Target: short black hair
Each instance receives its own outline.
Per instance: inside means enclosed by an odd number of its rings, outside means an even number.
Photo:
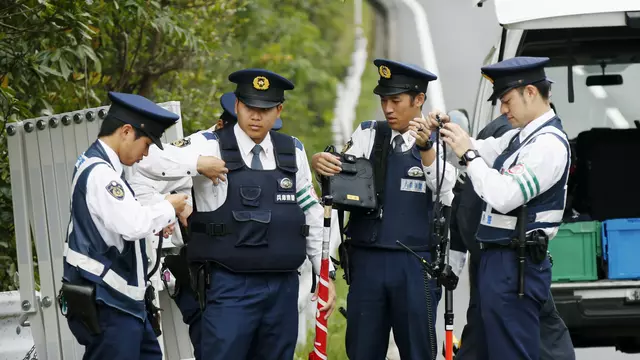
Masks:
[[[543,99],[544,100],[548,100],[550,95],[551,85],[551,83],[547,80],[543,80],[530,85],[535,86]],[[524,92],[525,86],[517,88],[522,96]]]
[[[425,96],[425,103],[426,101],[426,93],[424,93],[417,91],[410,91],[406,92],[410,97],[411,104],[413,104],[416,98],[419,94],[424,94]],[[424,105],[424,101],[420,107],[421,111]]]
[[[101,125],[98,135],[99,139],[101,137],[109,136],[115,133],[115,131],[126,124],[120,120],[112,116],[107,115]],[[134,130],[135,138],[136,140],[143,136],[147,136],[135,127],[132,126]]]

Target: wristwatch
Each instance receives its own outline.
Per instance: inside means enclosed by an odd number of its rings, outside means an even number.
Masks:
[[[474,149],[469,149],[464,153],[459,162],[459,164],[463,166],[467,166],[469,162],[470,162],[475,159],[480,157],[480,155],[478,151]]]
[[[432,149],[433,145],[433,142],[430,138],[426,143],[424,147],[420,146],[416,143],[416,146],[419,151],[428,151]]]
[[[334,270],[330,271],[329,272],[329,278],[333,280],[334,282],[336,279],[336,271]]]

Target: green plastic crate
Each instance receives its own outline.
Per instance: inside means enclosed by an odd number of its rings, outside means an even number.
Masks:
[[[598,279],[597,270],[597,255],[601,254],[601,223],[597,221],[579,222],[563,224],[559,227],[558,234],[549,242],[549,250],[553,258],[552,280],[554,282],[590,281]]]

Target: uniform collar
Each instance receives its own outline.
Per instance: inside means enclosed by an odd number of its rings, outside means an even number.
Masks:
[[[251,151],[256,144],[244,131],[240,128],[238,124],[234,124],[234,133],[236,137],[239,149],[242,154],[247,155],[251,154]],[[269,154],[273,146],[270,136],[268,132],[266,136],[261,143],[257,144],[261,146],[265,154]]]
[[[527,138],[530,134],[540,127],[555,116],[556,116],[555,112],[551,109],[525,126],[519,134],[520,142]]]
[[[105,151],[114,170],[119,174],[121,174],[123,170],[123,167],[118,156],[114,150],[108,145],[104,142],[102,140],[98,139],[99,144],[100,144]]]
[[[402,135],[404,142],[404,146],[410,148],[414,145],[415,141],[415,137],[411,136],[410,131],[406,131],[405,133],[401,134]],[[391,143],[393,143],[393,139],[398,135],[400,134],[398,131],[392,129],[391,136]],[[424,116],[421,112],[421,117],[425,118],[424,117]]]
[[[391,139],[391,143],[393,143],[393,139],[397,136],[395,135],[401,135],[403,138],[404,142],[403,146],[408,147],[412,147],[414,142],[415,142],[415,137],[411,136],[409,131],[404,132],[406,133],[401,134],[397,131],[396,130],[392,130]]]

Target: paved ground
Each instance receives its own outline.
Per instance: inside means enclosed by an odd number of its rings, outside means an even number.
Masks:
[[[485,57],[493,44],[497,43],[500,33],[491,3],[481,8],[472,7],[470,0],[416,0],[427,12],[427,21],[437,62],[438,72],[447,109],[464,108],[472,115],[475,104],[475,93],[480,80],[480,68]],[[385,0],[397,8],[397,16],[394,20],[395,28],[391,33],[391,46],[394,51],[391,58],[423,65],[425,61],[420,50],[415,18],[409,3],[415,0]],[[461,278],[458,288],[454,293],[455,332],[458,337],[466,321],[465,314],[469,298],[467,269]],[[577,360],[620,360],[640,357],[636,355],[623,354],[612,348],[592,348],[576,350]],[[444,337],[443,321],[444,296],[437,315],[440,344]],[[383,119],[382,114],[378,111],[378,118]]]

